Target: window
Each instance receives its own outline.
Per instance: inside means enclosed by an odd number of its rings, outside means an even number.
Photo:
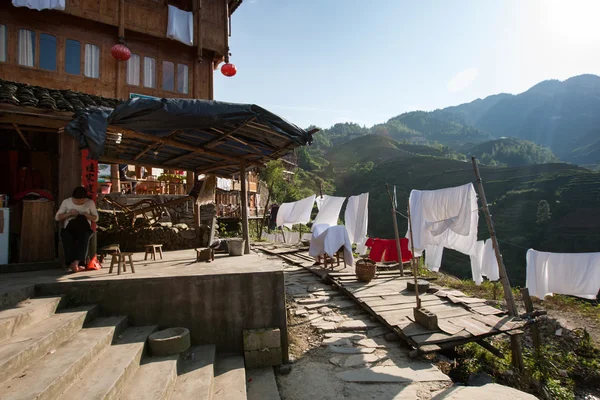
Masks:
[[[40,34],[40,51],[39,68],[52,71],[56,71],[57,65],[57,40],[55,36],[47,34]]]
[[[174,91],[174,63],[167,61],[163,61],[162,66],[162,89],[166,91]]]
[[[80,75],[81,71],[81,46],[80,42],[72,39],[67,39],[66,42],[65,65],[65,71],[70,74]]]
[[[32,67],[34,66],[35,56],[35,49],[36,35],[34,31],[23,29],[19,29],[18,42],[18,62],[20,65]]]
[[[126,83],[130,85],[139,86],[140,82],[140,56],[136,54],[131,54],[131,56],[127,62],[127,68]]]
[[[86,77],[93,78],[99,78],[100,60],[100,50],[98,46],[89,44],[85,44],[85,52],[84,73]]]
[[[144,87],[152,88],[156,88],[156,59],[149,57],[144,57]]]
[[[8,33],[6,25],[0,25],[0,62],[6,62],[7,60],[7,53]]]
[[[178,64],[177,67],[177,92],[187,94],[188,92],[188,86],[189,80],[188,82],[189,77],[188,72],[188,66],[184,64]]]

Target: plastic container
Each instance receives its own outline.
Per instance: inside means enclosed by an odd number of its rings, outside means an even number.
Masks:
[[[231,239],[227,240],[227,242],[228,252],[230,256],[242,256],[244,253],[245,240],[240,238],[233,238],[235,239]]]

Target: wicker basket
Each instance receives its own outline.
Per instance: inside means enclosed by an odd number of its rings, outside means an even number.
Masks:
[[[360,281],[368,283],[375,277],[377,268],[375,262],[369,259],[361,259],[356,262],[355,268],[355,272],[358,279]]]

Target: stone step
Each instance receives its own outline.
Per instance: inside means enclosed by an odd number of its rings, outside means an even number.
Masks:
[[[0,290],[0,308],[5,308],[13,306],[24,300],[31,298],[35,296],[35,285],[22,285]]]
[[[211,400],[214,386],[214,371],[215,353],[216,349],[214,345],[204,345],[202,346],[194,346],[180,356],[180,361],[178,369],[178,375],[172,395],[170,399],[195,400]]]
[[[138,369],[148,336],[156,330],[156,326],[145,326],[143,327],[131,327],[119,335],[115,343],[104,351],[101,355],[91,362],[78,378],[73,382],[59,398],[61,400],[75,400],[84,399],[88,400],[117,399],[129,381]]]
[[[98,318],[71,337],[20,373],[0,386],[0,398],[19,400],[33,399],[40,400],[54,399],[64,391],[82,372],[88,364],[108,347],[116,336],[125,328],[127,317],[123,316],[104,318]]]
[[[24,300],[12,307],[0,310],[0,341],[4,340],[27,327],[42,321],[55,313],[61,300],[61,297],[41,297]]]
[[[273,367],[262,367],[260,368],[256,368],[246,369],[247,400],[281,400],[277,386],[275,377]]]
[[[159,357],[147,357],[142,360],[142,363],[122,394],[119,400],[134,400],[138,399],[151,400],[165,400],[169,399],[173,390],[177,377],[177,367],[179,355]]]
[[[98,306],[83,306],[52,315],[41,322],[26,328],[17,334],[5,340],[0,343],[0,382],[4,382],[55,348],[81,330],[86,320],[93,319],[98,310]]]
[[[246,376],[244,362],[244,357],[236,355],[221,355],[217,357],[215,365],[215,382],[213,400],[243,400],[247,399],[246,388]]]

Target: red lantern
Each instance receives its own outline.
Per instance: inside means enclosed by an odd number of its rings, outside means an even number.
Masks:
[[[228,77],[230,77],[234,76],[237,72],[237,70],[234,64],[229,63],[225,63],[221,68],[221,70],[222,74]]]
[[[131,58],[131,53],[129,49],[123,44],[118,44],[114,45],[111,49],[111,53],[114,58],[118,61],[126,61]]]

